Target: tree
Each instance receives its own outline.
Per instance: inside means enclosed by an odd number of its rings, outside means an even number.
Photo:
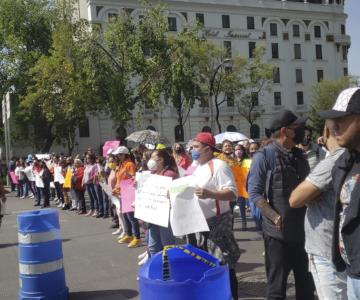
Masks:
[[[228,89],[232,91],[236,102],[236,106],[239,113],[249,124],[251,127],[261,115],[265,111],[259,107],[259,96],[262,92],[271,90],[271,79],[273,78],[274,66],[263,62],[263,56],[265,52],[265,47],[256,47],[256,48],[253,54],[253,58],[249,59],[244,63],[237,64],[232,71],[233,75],[231,79],[228,83]]]
[[[347,76],[348,77],[343,77],[338,80],[323,80],[312,87],[312,103],[310,113],[310,119],[314,130],[318,135],[322,134],[324,126],[324,120],[319,116],[319,112],[327,110],[331,108],[334,104],[337,98],[341,91],[356,83],[357,79],[353,77]]]
[[[31,70],[32,80],[27,89],[27,94],[21,99],[19,115],[26,121],[34,126],[36,131],[38,126],[42,126],[47,132],[47,138],[45,141],[40,139],[41,135],[35,135],[34,140],[34,148],[47,153],[55,140],[58,143],[66,142],[69,154],[73,151],[77,127],[84,119],[88,113],[101,111],[101,103],[97,94],[93,92],[85,74],[81,56],[78,50],[79,47],[75,32],[80,26],[77,22],[72,19],[72,7],[59,5],[58,9],[59,13],[58,21],[54,29],[52,37],[52,48],[49,52],[49,56],[43,54]]]

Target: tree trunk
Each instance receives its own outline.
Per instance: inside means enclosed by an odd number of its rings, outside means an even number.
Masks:
[[[50,150],[52,146],[54,141],[55,141],[55,136],[54,136],[51,134],[50,133],[48,137],[47,137],[43,146],[41,149],[41,152],[44,153],[48,153]]]
[[[220,114],[218,101],[217,101],[218,99],[216,95],[215,100],[215,105],[216,113],[215,118],[218,128],[218,133],[222,133],[222,129],[221,124],[219,120],[219,114]]]

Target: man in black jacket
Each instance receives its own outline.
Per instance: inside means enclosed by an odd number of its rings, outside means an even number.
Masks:
[[[360,299],[360,88],[349,88],[340,93],[333,108],[320,114],[324,118],[334,120],[334,135],[339,145],[347,149],[343,155],[339,157],[332,172],[336,203],[333,240],[333,261],[339,272],[346,269],[347,273],[347,287],[349,300]]]

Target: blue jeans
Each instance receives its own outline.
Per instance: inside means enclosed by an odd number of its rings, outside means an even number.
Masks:
[[[360,279],[358,279],[352,278],[348,276],[347,279],[347,292],[348,300],[356,300],[360,299]]]
[[[140,228],[138,220],[134,216],[134,212],[129,212],[123,214],[125,222],[124,224],[125,226],[124,230],[125,230],[126,235],[135,237],[138,239],[140,239]]]
[[[35,192],[36,190],[36,196],[35,194],[36,198],[36,202],[37,204],[41,204],[42,192],[42,188],[36,187]]]
[[[23,197],[24,195],[24,183],[25,183],[23,179],[21,181],[19,178],[17,186],[17,196],[19,197]]]
[[[95,185],[93,183],[89,183],[87,184],[86,185],[86,189],[90,199],[90,208],[91,210],[98,209],[98,200],[95,188]]]
[[[168,228],[163,227],[153,224],[149,224],[148,237],[149,241],[148,242],[148,250],[150,254],[151,257],[160,251],[162,251],[163,247],[167,245],[174,245],[175,243],[175,238],[170,227],[170,224]]]
[[[347,299],[347,293],[346,272],[337,272],[336,269],[331,260],[320,256],[309,254],[309,269],[312,274],[316,288],[319,300],[325,300],[329,299],[333,300],[343,300]]]
[[[101,214],[108,215],[109,207],[109,201],[108,197],[104,192],[100,185],[98,183],[96,186],[96,192],[98,201],[99,213]]]
[[[237,204],[239,207],[241,220],[244,221],[246,221],[246,199],[242,197],[239,197],[237,200]]]

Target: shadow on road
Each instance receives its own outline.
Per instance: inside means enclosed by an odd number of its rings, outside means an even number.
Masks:
[[[0,249],[5,248],[11,247],[18,246],[18,243],[7,243],[5,244],[0,244]]]
[[[260,263],[247,263],[239,261],[236,265],[236,268],[237,272],[243,273],[248,272],[250,272],[256,269],[256,268],[264,266],[264,264]],[[239,259],[241,260],[241,258]]]
[[[126,289],[119,289],[117,290],[112,290],[92,291],[76,292],[70,293],[70,300],[83,300],[87,299],[92,300],[102,299],[105,300],[119,300],[132,299],[138,296],[138,292],[134,290]]]

